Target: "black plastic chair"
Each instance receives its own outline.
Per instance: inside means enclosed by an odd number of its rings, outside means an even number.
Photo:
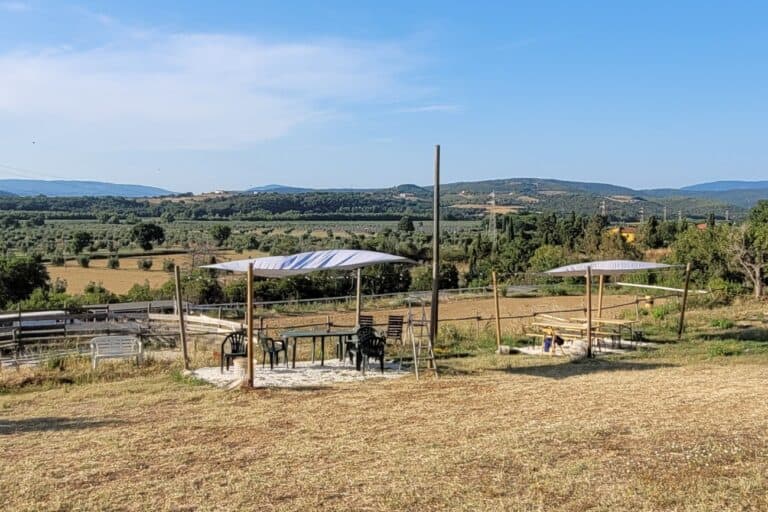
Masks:
[[[274,369],[274,365],[279,364],[279,356],[280,352],[283,352],[286,366],[288,365],[288,359],[287,344],[283,341],[259,335],[259,341],[263,354],[262,363],[262,367],[265,367],[266,357],[269,355],[270,369]]]
[[[234,331],[225,337],[221,345],[221,372],[223,373],[225,364],[226,362],[226,369],[229,370],[230,365],[235,357],[247,357],[246,336],[245,331]],[[226,350],[226,345],[229,344],[229,351]]]
[[[392,343],[395,342],[402,343],[403,327],[403,316],[399,315],[389,315],[386,333],[386,337],[387,341]]]
[[[367,363],[369,358],[374,358],[380,361],[381,372],[384,373],[384,363],[386,343],[386,338],[377,335],[373,327],[366,326],[358,328],[357,335],[357,341],[346,344],[351,363],[353,354],[356,368],[358,371],[362,368],[363,374],[365,374]]]

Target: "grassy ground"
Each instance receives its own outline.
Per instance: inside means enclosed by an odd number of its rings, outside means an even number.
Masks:
[[[220,391],[179,377],[175,364],[157,362],[137,372],[126,363],[105,364],[98,374],[83,377],[82,362],[60,362],[22,376],[14,371],[0,372],[0,449],[4,455],[0,486],[5,510],[351,510],[768,510],[768,403],[765,399],[768,365],[768,334],[760,321],[740,310],[709,311],[691,314],[690,340],[656,349],[578,363],[524,356],[496,356],[482,350],[471,357],[442,361],[443,377],[418,383],[412,378],[297,390]]]

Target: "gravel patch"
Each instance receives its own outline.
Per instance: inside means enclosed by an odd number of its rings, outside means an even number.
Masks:
[[[303,362],[296,362],[296,368],[281,366],[271,370],[267,367],[263,368],[259,365],[254,365],[254,387],[266,387],[293,388],[326,386],[338,383],[360,381],[370,379],[396,379],[407,375],[411,372],[398,369],[397,363],[385,363],[385,373],[381,373],[377,365],[372,361],[365,376],[348,363],[344,366],[336,359],[326,360],[323,367],[319,363]],[[192,377],[208,382],[218,387],[225,388],[236,385],[244,379],[244,371],[235,365],[222,373],[219,367],[208,367],[195,370],[190,373]]]

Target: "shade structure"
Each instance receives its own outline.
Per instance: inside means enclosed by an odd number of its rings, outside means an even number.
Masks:
[[[546,271],[545,274],[552,276],[585,276],[587,273],[587,268],[590,268],[593,276],[619,275],[629,273],[644,271],[664,269],[674,267],[671,265],[656,263],[627,260],[604,260],[567,265]]]
[[[284,256],[276,256],[247,259],[207,265],[203,268],[208,268],[238,272],[246,272],[249,265],[253,265],[254,276],[277,278],[295,276],[317,271],[340,270],[352,270],[379,264],[396,263],[416,263],[407,258],[386,253],[365,250],[333,249],[307,252]]]
[[[361,306],[361,269],[368,266],[391,263],[416,263],[407,258],[386,253],[362,250],[334,249],[300,253],[291,255],[254,258],[207,265],[202,267],[214,269],[237,272],[248,272],[249,276],[257,276],[271,278],[281,278],[301,275],[318,271],[343,270],[357,270],[356,313],[356,320],[359,326]],[[248,278],[249,290],[246,307],[248,320],[247,335],[247,355],[248,365],[247,378],[250,386],[253,378],[252,362],[253,354],[253,294],[250,286],[252,279]]]
[[[587,303],[587,356],[592,357],[592,310],[591,281],[593,276],[600,276],[598,315],[602,315],[602,302],[604,282],[604,276],[613,276],[636,272],[672,268],[671,265],[647,262],[627,260],[603,260],[567,265],[546,271],[545,275],[566,277],[573,276],[587,276],[585,299]]]

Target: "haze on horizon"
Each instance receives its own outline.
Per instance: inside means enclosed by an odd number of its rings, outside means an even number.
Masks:
[[[610,183],[640,189],[684,186],[704,181],[764,179],[768,161],[763,141],[768,109],[768,33],[764,29],[768,5],[757,2],[714,5],[688,1],[631,5],[600,1],[586,6],[565,2],[484,2],[472,5],[398,1],[375,5],[352,2],[231,2],[225,5],[141,1],[124,3],[0,0],[0,178],[73,179],[145,184],[177,191],[240,189],[272,183],[305,187],[386,187],[403,183],[430,184],[434,143],[442,144],[444,182],[516,177],[535,177]]]

